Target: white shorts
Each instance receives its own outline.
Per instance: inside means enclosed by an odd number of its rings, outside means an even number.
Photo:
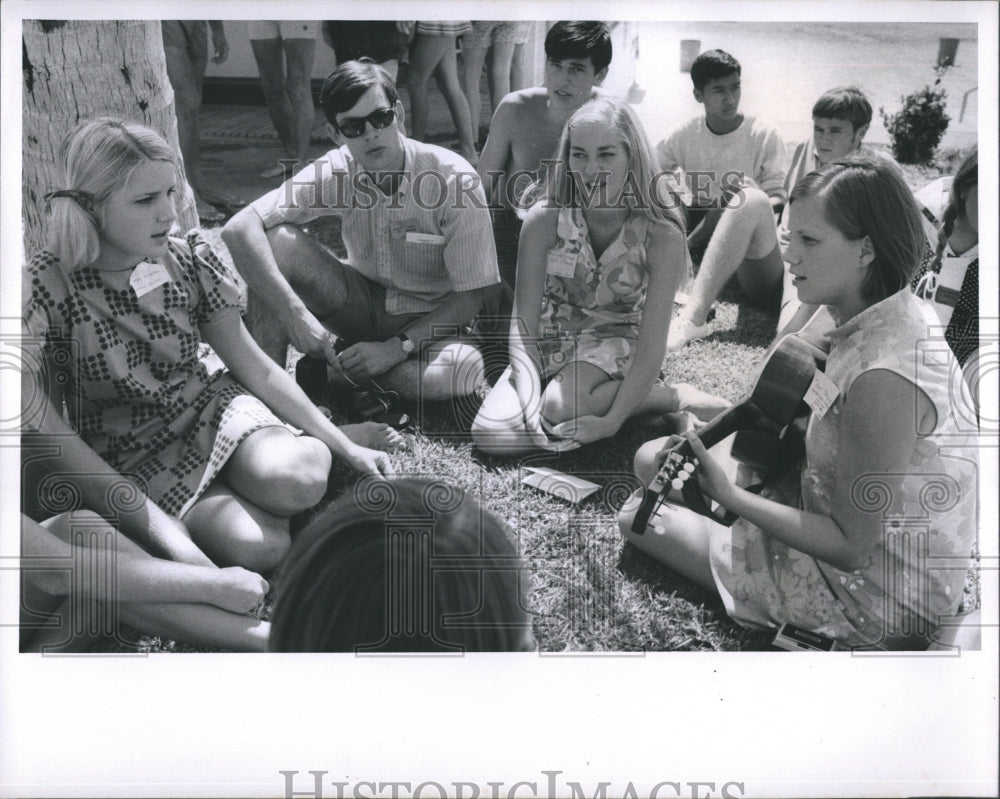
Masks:
[[[309,39],[315,38],[319,29],[319,21],[248,21],[248,38],[252,40],[257,39],[273,39],[277,38],[288,39],[298,38]]]

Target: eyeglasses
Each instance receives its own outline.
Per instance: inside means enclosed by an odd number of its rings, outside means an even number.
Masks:
[[[356,138],[364,134],[366,123],[370,123],[373,129],[378,130],[388,127],[395,119],[396,113],[394,108],[378,109],[364,118],[348,118],[339,123],[336,123],[336,127],[341,134],[347,138]]]

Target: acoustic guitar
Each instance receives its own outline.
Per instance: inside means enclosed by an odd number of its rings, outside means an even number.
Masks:
[[[708,450],[735,432],[732,456],[764,476],[764,481],[748,490],[759,490],[797,462],[804,453],[804,432],[810,410],[804,400],[817,372],[822,370],[826,357],[824,352],[795,335],[788,335],[781,339],[766,359],[753,388],[748,396],[710,421],[698,431],[698,438]],[[633,533],[644,534],[651,518],[672,489],[681,490],[686,507],[728,526],[739,517],[727,511],[721,515],[710,508],[692,476],[697,462],[686,439],[669,451],[656,475],[645,490],[642,503],[635,516],[631,528]]]

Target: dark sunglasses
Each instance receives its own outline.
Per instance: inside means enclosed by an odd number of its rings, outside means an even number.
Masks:
[[[366,117],[346,119],[335,125],[338,131],[347,138],[356,138],[362,135],[365,130],[366,123],[370,123],[373,129],[377,130],[386,128],[395,120],[396,114],[394,107],[375,111]]]

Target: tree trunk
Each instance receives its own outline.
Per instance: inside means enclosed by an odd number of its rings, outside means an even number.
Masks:
[[[23,136],[22,151],[23,241],[27,255],[44,246],[44,194],[62,187],[58,153],[65,136],[83,119],[111,114],[144,124],[159,132],[179,152],[172,89],[167,76],[159,21],[23,21]],[[179,224],[184,231],[197,225],[198,219],[192,193],[188,190],[178,202]]]

